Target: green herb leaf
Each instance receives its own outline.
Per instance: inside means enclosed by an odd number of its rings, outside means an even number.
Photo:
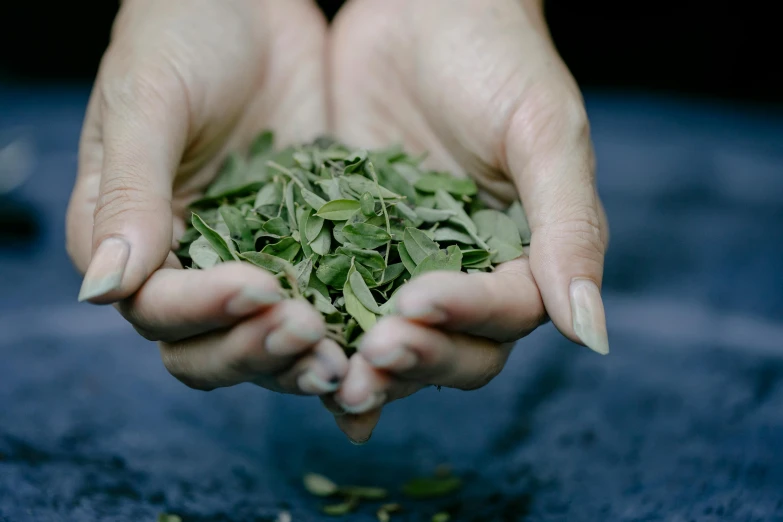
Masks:
[[[344,221],[348,219],[361,208],[361,204],[356,200],[339,199],[328,202],[319,209],[316,215],[325,219],[335,221]]]
[[[362,249],[350,244],[338,247],[336,252],[350,257],[355,257],[357,262],[360,263],[368,268],[379,270],[385,268],[386,265],[384,259],[379,252],[369,249]]]
[[[434,240],[438,242],[455,242],[467,245],[475,245],[475,240],[469,235],[449,227],[441,227],[434,231]]]
[[[290,237],[285,237],[279,241],[266,246],[260,251],[263,253],[278,257],[287,261],[290,262],[294,259],[301,249],[301,245],[294,239]]]
[[[403,487],[403,493],[408,496],[417,499],[426,499],[442,497],[455,492],[461,488],[462,484],[461,478],[454,476],[448,477],[422,477],[413,479],[407,482]]]
[[[349,282],[353,292],[356,297],[366,309],[375,314],[382,314],[374,298],[363,277],[359,272],[354,270],[349,273]]]
[[[308,473],[303,476],[303,484],[306,490],[313,495],[321,497],[328,497],[337,493],[339,489],[335,483],[326,477],[322,475],[314,473]]]
[[[349,271],[351,267],[351,258],[340,254],[334,255],[327,255],[322,258],[316,272],[317,278],[325,284],[334,288],[343,288],[347,280]]]
[[[397,246],[398,251],[401,261],[408,272],[413,273],[416,269],[417,265],[408,252],[404,244],[405,243],[399,243]]]
[[[262,227],[263,230],[270,233],[281,237],[290,235],[291,231],[287,222],[279,217],[275,217],[266,222]]]
[[[458,271],[461,269],[462,257],[462,253],[457,246],[451,245],[446,251],[440,250],[429,255],[420,263],[412,273],[412,278],[426,272],[441,270],[450,271]]]
[[[324,506],[322,509],[323,513],[333,516],[342,516],[354,511],[359,504],[359,499],[355,497],[349,497],[347,500],[341,503]]]
[[[485,209],[477,212],[472,215],[472,219],[476,225],[479,237],[485,240],[493,238],[512,245],[521,244],[519,231],[513,220],[501,212],[490,209]]]
[[[376,324],[377,318],[373,312],[363,305],[355,293],[351,283],[351,275],[356,274],[355,267],[351,266],[348,279],[343,288],[343,294],[345,301],[345,306],[346,310],[357,322],[363,331],[367,332]]]
[[[391,237],[386,230],[376,226],[365,223],[346,224],[342,229],[342,233],[348,241],[361,248],[368,249],[372,249],[377,248],[391,241]]]
[[[520,201],[515,201],[509,208],[507,212],[509,217],[516,225],[523,245],[529,245],[531,238],[531,232],[525,212]]]
[[[310,280],[313,269],[313,259],[308,258],[301,261],[296,265],[294,266],[296,277],[297,285],[299,289],[306,289],[309,285]]]
[[[189,249],[189,255],[192,260],[197,266],[199,268],[205,269],[214,266],[221,261],[220,257],[218,254],[209,242],[204,236],[201,236],[191,243]]]
[[[321,255],[325,255],[329,254],[332,240],[332,235],[329,227],[323,226],[315,239],[310,242],[310,246],[315,253]]]
[[[468,178],[458,178],[448,175],[430,173],[423,176],[416,181],[414,185],[417,190],[428,193],[434,193],[438,190],[444,190],[456,196],[474,196],[477,192],[477,187],[474,181]]]
[[[366,216],[375,216],[375,200],[369,192],[364,192],[360,198],[361,212]]]
[[[262,252],[243,252],[238,255],[241,259],[266,270],[274,274],[286,273],[293,274],[296,278],[296,271],[293,266],[287,261],[278,257]]]
[[[414,228],[409,227],[405,229],[403,239],[406,251],[416,265],[420,264],[426,258],[439,250],[439,246],[422,231]]]
[[[305,201],[313,210],[317,211],[327,204],[327,201],[317,195],[313,192],[306,189],[302,189],[301,192],[302,196]]]
[[[192,218],[192,224],[202,235],[209,243],[223,261],[231,261],[235,259],[233,254],[226,241],[218,232],[207,225],[198,214],[193,213]]]
[[[492,262],[497,264],[507,262],[520,257],[523,253],[523,251],[521,243],[513,244],[506,243],[500,239],[492,237],[487,242],[491,250],[495,252],[492,258]]]
[[[177,515],[173,514],[160,513],[157,518],[157,522],[182,522],[182,518]]]

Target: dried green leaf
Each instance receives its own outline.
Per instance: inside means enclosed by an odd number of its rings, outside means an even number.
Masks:
[[[417,265],[411,257],[406,248],[404,243],[399,243],[397,246],[398,251],[401,261],[408,272],[413,273],[415,270]]]
[[[346,496],[369,500],[383,500],[389,495],[386,489],[378,487],[360,486],[343,486],[339,488],[339,493]]]
[[[423,260],[432,254],[436,253],[439,249],[438,244],[428,237],[426,233],[416,228],[409,227],[405,229],[403,239],[406,251],[416,265],[420,264]]]
[[[192,224],[205,238],[223,261],[229,261],[236,260],[226,240],[215,230],[207,225],[198,214],[193,213],[192,218]]]
[[[349,276],[343,288],[343,296],[345,300],[345,306],[346,310],[357,322],[364,332],[368,332],[376,323],[377,317],[373,312],[363,305],[355,293],[351,283],[351,275],[356,274],[353,264],[349,270]]]
[[[271,234],[282,237],[290,235],[291,231],[287,222],[280,217],[276,217],[271,219],[262,225],[262,229]]]
[[[416,181],[414,185],[417,190],[428,193],[434,193],[438,190],[444,190],[456,196],[474,196],[477,192],[477,187],[474,181],[468,178],[457,178],[453,176],[434,173],[430,173],[424,175]]]
[[[289,226],[292,231],[298,229],[298,225],[296,220],[296,216],[295,197],[294,191],[296,187],[295,183],[290,182],[286,185],[285,192],[285,201],[288,217],[288,222]]]
[[[345,199],[339,199],[328,202],[317,211],[316,215],[325,219],[335,221],[343,221],[347,220],[361,208],[361,204],[358,201]]]
[[[490,251],[479,249],[469,249],[465,250],[462,250],[462,263],[465,268],[486,268],[491,266],[492,254]]]
[[[448,247],[446,251],[440,250],[429,255],[420,263],[412,273],[412,278],[426,272],[442,270],[449,271],[460,271],[462,260],[462,253],[457,246],[453,245]]]
[[[333,516],[342,516],[354,511],[359,504],[359,499],[355,497],[349,497],[347,500],[341,503],[324,506],[322,509],[323,513]]]
[[[296,279],[298,288],[303,289],[308,288],[312,272],[313,272],[313,260],[309,258],[301,260],[297,265],[294,266],[296,275]]]
[[[378,270],[383,269],[386,265],[384,259],[379,252],[369,249],[362,249],[350,244],[337,247],[336,253],[343,254],[349,257],[355,257],[357,262],[368,268]]]
[[[404,485],[402,490],[404,494],[412,498],[419,499],[425,499],[442,497],[455,492],[461,488],[462,484],[461,478],[454,476],[448,477],[425,477],[415,478],[409,481]]]
[[[314,240],[311,241],[309,245],[316,254],[323,255],[327,255],[330,251],[332,239],[331,231],[328,226],[322,226],[321,230]]]
[[[376,226],[365,223],[346,224],[342,229],[342,233],[349,242],[361,248],[368,249],[372,249],[377,248],[391,241],[391,237],[386,230]]]
[[[524,209],[520,201],[515,201],[509,208],[507,212],[509,217],[516,225],[523,245],[529,245],[531,238],[531,232]]]
[[[354,294],[364,307],[371,312],[375,314],[380,314],[381,312],[374,298],[363,277],[359,272],[354,270],[354,271],[349,272],[349,283]]]
[[[278,274],[283,273],[292,274],[295,279],[296,275],[296,271],[293,266],[288,261],[266,253],[260,252],[244,252],[239,254],[240,259],[249,262],[274,274]]]
[[[361,212],[366,216],[371,216],[375,215],[375,200],[369,192],[364,192],[360,198]]]
[[[477,228],[478,234],[482,239],[487,240],[493,238],[512,245],[521,244],[519,231],[513,220],[503,213],[496,210],[486,209],[474,213],[471,217]]]
[[[300,225],[303,225],[305,236],[308,241],[312,241],[316,239],[323,229],[325,220],[322,217],[314,215],[312,212],[308,212],[307,216]]]
[[[302,189],[301,192],[302,196],[305,201],[313,210],[317,211],[325,205],[328,202],[313,192],[306,189]]]
[[[404,198],[399,194],[395,193],[381,186],[376,186],[374,181],[363,176],[357,175],[347,175],[339,177],[339,184],[343,193],[347,192],[359,197],[366,192],[370,193],[373,198],[378,198],[382,197],[386,200],[400,199]]]
[[[316,271],[317,278],[325,284],[334,288],[343,288],[347,280],[349,271],[351,267],[351,258],[340,254],[327,255],[322,258]]]
[[[493,263],[497,264],[513,260],[521,256],[524,252],[521,243],[513,244],[506,243],[499,239],[492,237],[487,242],[490,248],[494,253],[492,260]]]
[[[157,522],[182,522],[182,518],[179,516],[174,514],[160,513],[157,518]]]
[[[469,235],[449,227],[441,227],[434,231],[434,240],[438,242],[455,242],[467,245],[475,245],[475,240]]]
[[[218,254],[209,242],[204,236],[201,236],[191,243],[189,249],[189,255],[196,267],[204,269],[214,266],[221,261],[220,257]]]
[[[379,285],[383,285],[393,281],[407,270],[403,263],[394,263],[396,264],[389,265],[386,269],[378,270],[375,275]],[[356,261],[359,261],[358,257]]]
[[[476,234],[477,230],[475,223],[470,218],[464,210],[462,204],[458,203],[449,193],[442,189],[438,189],[435,193],[435,201],[437,209],[453,211],[455,215],[448,220],[451,222],[460,225],[469,233]]]
[[[417,207],[415,210],[416,215],[421,221],[429,223],[440,222],[447,220],[457,215],[454,211],[450,210],[433,209],[424,207]]]
[[[333,481],[322,475],[314,473],[308,473],[303,476],[303,483],[304,487],[310,494],[321,497],[328,497],[338,493],[339,487]]]
[[[294,239],[290,237],[285,237],[279,241],[266,246],[260,251],[263,253],[278,257],[287,261],[290,262],[294,259],[301,249],[301,245]]]

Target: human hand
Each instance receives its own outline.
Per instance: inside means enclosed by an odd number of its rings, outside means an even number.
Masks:
[[[246,264],[223,263],[210,270],[184,270],[172,251],[184,230],[188,203],[204,192],[228,152],[246,147],[262,128],[273,128],[282,143],[310,140],[326,131],[323,51],[327,24],[311,0],[166,0],[124,0],[113,29],[111,43],[103,59],[88,107],[80,143],[78,176],[69,205],[67,220],[67,247],[74,264],[85,277],[79,299],[98,304],[113,303],[144,337],[159,341],[165,367],[188,386],[205,390],[247,382],[288,393],[319,394],[334,391],[347,370],[347,359],[336,343],[324,339],[325,328],[320,314],[303,301],[282,301],[277,281],[269,273]]]
[[[381,406],[430,384],[471,390],[486,384],[503,369],[513,343],[549,319],[568,338],[601,353],[609,352],[601,290],[604,255],[608,240],[607,222],[595,188],[593,152],[588,123],[579,89],[559,57],[547,31],[540,0],[399,0],[353,0],[339,13],[333,28],[330,69],[334,130],[340,140],[368,148],[401,141],[412,152],[430,151],[429,167],[471,175],[492,198],[503,203],[520,196],[533,234],[528,255],[504,264],[491,274],[428,273],[404,286],[397,300],[398,316],[384,318],[365,336],[336,397],[323,399],[348,437],[355,441],[367,440],[378,420]]]

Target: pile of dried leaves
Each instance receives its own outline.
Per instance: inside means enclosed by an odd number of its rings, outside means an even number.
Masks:
[[[251,263],[278,275],[289,297],[307,299],[324,315],[330,336],[348,350],[355,346],[362,333],[372,327],[380,316],[393,313],[394,295],[404,283],[425,272],[437,270],[490,271],[495,265],[519,257],[531,236],[523,209],[518,200],[503,212],[486,207],[477,196],[477,186],[472,180],[421,168],[422,158],[411,157],[398,147],[370,151],[353,149],[324,137],[308,144],[276,150],[272,132],[259,134],[247,153],[233,152],[202,199],[191,203],[192,221],[180,243],[179,257],[185,267],[206,269],[222,262],[239,261]]]

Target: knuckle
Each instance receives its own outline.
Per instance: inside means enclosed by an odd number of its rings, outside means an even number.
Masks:
[[[149,62],[142,64],[132,63],[139,59],[124,57],[112,60],[112,58],[122,51],[110,51],[106,54],[112,66],[103,74],[99,89],[103,112],[148,111],[148,116],[153,116],[155,109],[177,99],[181,86],[178,77],[174,72],[170,62],[166,59]]]
[[[104,180],[101,191],[96,203],[93,217],[96,222],[118,219],[130,212],[149,210],[153,211],[158,210],[157,205],[160,204],[150,191],[145,180],[132,174],[132,166],[115,168],[115,175]],[[119,173],[116,172],[117,168],[122,169]]]
[[[578,258],[582,258],[592,261],[601,261],[606,249],[605,236],[598,220],[591,212],[580,212],[578,216],[570,217],[546,227],[546,233],[547,239],[556,245],[565,246],[569,249],[569,255]]]
[[[488,384],[501,373],[505,365],[505,358],[500,354],[498,350],[487,350],[482,362],[480,366],[481,370],[471,379],[465,382],[460,388],[465,391],[470,391],[480,389]]]

